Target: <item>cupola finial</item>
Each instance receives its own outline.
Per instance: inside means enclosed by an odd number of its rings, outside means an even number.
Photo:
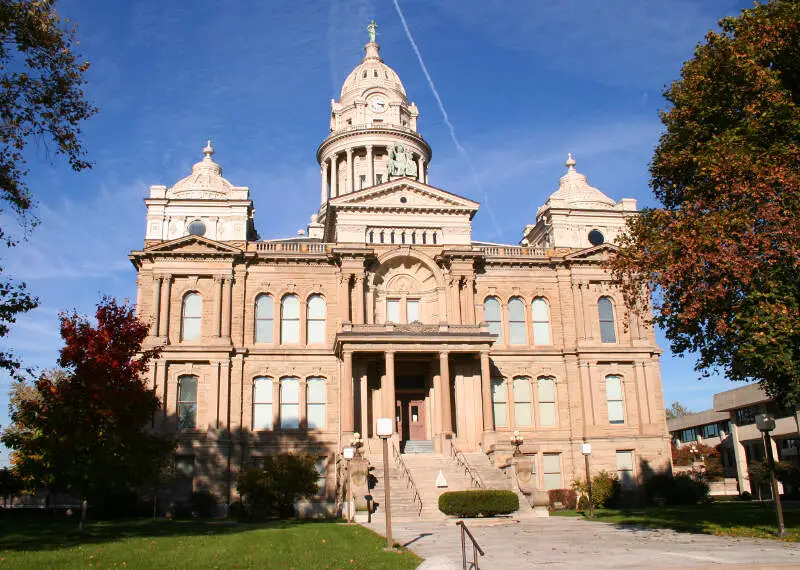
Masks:
[[[376,43],[376,38],[377,24],[373,18],[369,24],[368,23],[367,29],[369,36],[369,43]]]
[[[568,158],[565,164],[568,168],[570,170],[575,170],[576,161],[573,157],[572,152],[568,153]]]
[[[207,139],[207,144],[203,150],[204,157],[210,160],[215,151],[214,150],[211,143],[211,139]]]

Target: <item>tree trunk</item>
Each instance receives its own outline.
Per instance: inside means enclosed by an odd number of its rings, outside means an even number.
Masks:
[[[81,502],[81,518],[79,528],[82,533],[86,530],[86,518],[88,502],[85,498]]]

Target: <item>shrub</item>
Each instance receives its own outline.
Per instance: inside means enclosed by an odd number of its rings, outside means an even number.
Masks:
[[[752,496],[750,492],[746,491],[743,491],[739,496],[740,499],[744,501],[748,501],[752,500]]]
[[[674,477],[667,473],[662,473],[651,476],[645,483],[644,490],[648,503],[660,503],[673,505],[696,504],[706,498],[709,492],[709,486],[703,477],[693,477],[688,474],[680,474]]]
[[[228,511],[228,517],[237,520],[241,520],[247,518],[246,509],[241,501],[233,501],[230,505]]]
[[[575,510],[577,503],[577,494],[575,490],[571,489],[555,489],[548,491],[550,508],[555,510],[555,503],[560,502],[564,509]]]
[[[318,474],[315,468],[316,457],[308,455],[281,454],[265,457],[263,465],[259,467],[246,469],[239,474],[237,481],[237,488],[248,514],[256,518],[264,518],[275,514],[283,518],[292,516],[294,512],[294,504],[298,499],[311,497],[317,494],[318,490],[317,482]]]
[[[216,496],[205,488],[192,493],[191,499],[193,515],[202,518],[210,518],[216,515],[217,500]]]
[[[592,478],[592,501],[595,507],[609,507],[614,505],[619,498],[620,490],[620,485],[616,473],[612,473],[602,470]]]
[[[502,490],[473,490],[469,491],[455,491],[442,493],[439,498],[439,510],[448,515],[463,517],[493,516],[501,514],[509,514],[519,509],[519,500],[515,492]]]

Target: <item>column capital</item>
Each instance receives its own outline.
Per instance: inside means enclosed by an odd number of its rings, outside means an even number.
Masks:
[[[440,358],[445,358],[449,357],[450,352],[447,350],[440,350],[438,353]]]
[[[345,151],[348,157],[352,156],[353,152],[353,148],[347,148],[346,151]]]
[[[370,152],[373,149],[374,145],[372,144],[369,144],[365,145],[365,148],[369,150]]]

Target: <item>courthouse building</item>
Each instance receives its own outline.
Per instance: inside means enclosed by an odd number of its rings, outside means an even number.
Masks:
[[[383,62],[372,29],[363,60],[348,76],[329,116],[329,132],[317,149],[321,187],[308,190],[308,201],[319,199],[319,207],[303,235],[261,241],[255,230],[253,201],[249,188],[225,180],[210,142],[190,174],[171,186],[150,186],[143,248],[129,255],[138,273],[138,315],[151,325],[148,346],[161,345],[164,350],[151,368],[149,381],[165,406],[158,427],[175,431],[179,439],[178,462],[195,487],[208,486],[225,501],[234,491],[235,472],[262,456],[284,450],[308,451],[318,456],[323,491],[332,492],[335,457],[357,431],[364,435],[367,451],[378,449],[373,428],[378,417],[395,418],[397,447],[444,454],[453,444],[460,450],[492,453],[509,447],[509,435],[517,429],[526,441],[521,450],[533,459],[535,485],[541,488],[567,487],[583,470],[580,443],[593,444],[593,468],[619,472],[627,481],[638,481],[650,470],[669,469],[670,458],[658,358],[660,354],[652,329],[635,319],[625,327],[621,293],[611,286],[602,263],[616,251],[612,243],[636,210],[635,199],[614,200],[589,184],[571,156],[553,192],[521,232],[518,244],[488,243],[471,234],[479,203],[459,195],[459,188],[440,189],[427,179],[432,151],[418,128],[419,112],[395,71]],[[278,206],[268,215],[281,216]]]

